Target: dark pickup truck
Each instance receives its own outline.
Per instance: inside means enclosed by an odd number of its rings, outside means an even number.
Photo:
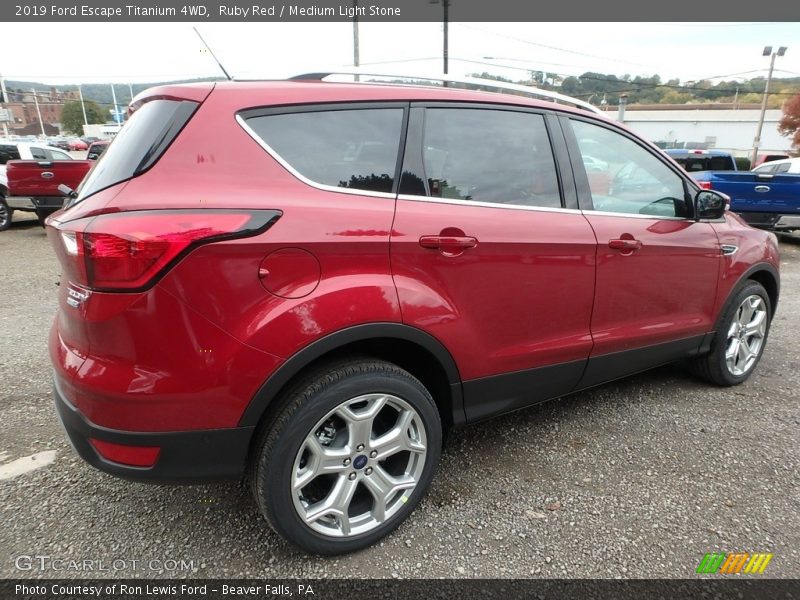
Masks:
[[[73,189],[77,188],[95,161],[85,160],[62,160],[48,161],[26,160],[11,160],[6,163],[6,174],[8,181],[8,195],[5,199],[9,210],[8,221],[10,222],[11,213],[16,210],[35,212],[42,225],[45,218],[62,207],[65,197],[59,190],[59,185],[65,185]]]
[[[789,231],[800,229],[800,174],[775,174],[763,172],[723,171],[692,172],[692,176],[702,188],[721,192],[731,197],[731,210],[739,214],[751,226],[778,231]]]

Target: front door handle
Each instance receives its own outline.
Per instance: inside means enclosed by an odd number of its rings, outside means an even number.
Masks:
[[[611,239],[608,244],[611,249],[619,250],[626,254],[641,249],[643,243],[639,240],[622,238],[620,239]]]

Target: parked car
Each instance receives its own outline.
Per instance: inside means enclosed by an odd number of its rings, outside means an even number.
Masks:
[[[68,141],[69,151],[83,151],[88,149],[87,143],[80,139],[76,138]]]
[[[800,173],[800,157],[796,158],[777,159],[773,161],[763,163],[759,166],[753,169],[752,172],[764,174],[782,174],[786,173],[791,174],[796,174]]]
[[[364,548],[391,532],[411,513],[429,487],[439,459],[444,431],[584,389],[675,360],[687,359],[697,375],[719,386],[744,382],[759,364],[779,297],[779,259],[775,235],[752,228],[727,210],[724,196],[700,187],[659,149],[581,100],[531,88],[534,97],[443,87],[324,82],[318,74],[290,81],[201,83],[153,88],[137,96],[130,119],[65,208],[49,218],[47,232],[63,271],[50,343],[57,411],[76,450],[91,465],[120,477],[161,482],[247,477],[262,515],[281,536],[311,553],[336,554]],[[592,189],[583,158],[587,148],[607,151],[611,176],[623,172],[648,183],[639,190]],[[483,80],[482,86],[520,91],[520,86]],[[492,460],[516,460],[499,452]]]
[[[14,209],[37,211],[37,207],[32,197],[10,197],[6,163],[11,160],[31,160],[48,162],[66,160],[72,160],[71,156],[60,149],[35,142],[7,141],[0,140],[0,231],[4,231],[10,227]],[[42,220],[53,211],[48,207],[39,207],[37,215]],[[57,208],[62,205],[59,201]]]
[[[774,161],[788,159],[791,157],[787,154],[781,153],[762,153],[758,154],[754,165],[752,165],[751,170],[755,170],[755,168],[763,164]]]
[[[55,140],[48,140],[48,145],[55,148],[68,151],[70,150],[69,141],[61,139],[57,139]]]
[[[92,160],[98,160],[110,143],[110,141],[105,140],[101,141],[92,142],[88,149],[87,154],[87,159]]]
[[[688,172],[708,171],[712,170],[717,171],[729,170],[733,171],[737,170],[736,161],[732,154],[726,151],[713,149],[709,150],[705,149],[667,149],[663,151],[677,162]]]

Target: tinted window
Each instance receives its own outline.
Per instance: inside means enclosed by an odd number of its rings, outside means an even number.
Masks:
[[[34,147],[30,148],[32,159],[46,161],[51,160],[48,156],[46,151],[42,148]]]
[[[117,135],[114,143],[107,151],[103,161],[90,171],[81,187],[79,199],[137,175],[149,168],[156,162],[191,117],[198,105],[194,102],[165,100],[154,100],[146,103],[136,110]]]
[[[377,108],[276,114],[253,117],[247,120],[248,125],[285,162],[304,177],[316,183],[337,187],[389,193],[393,190],[403,119],[403,108]]]
[[[612,130],[582,121],[571,121],[582,155],[595,157],[606,164],[605,170],[586,170],[594,209],[600,211],[658,216],[687,217],[689,212],[685,194],[683,180],[655,155],[625,136]]]
[[[675,158],[676,162],[682,165],[686,171],[691,172],[713,170],[735,170],[735,162],[733,158],[728,156],[709,156],[696,155],[685,158]]]
[[[787,173],[789,170],[791,165],[788,163],[785,163],[777,165],[774,171],[777,174],[783,173]]]
[[[543,117],[535,114],[510,111],[478,109],[444,109],[426,110],[423,146],[423,164],[431,196],[503,204],[549,207],[562,207],[553,155]]]
[[[17,145],[0,145],[0,164],[4,165],[9,160],[20,160],[20,155],[16,146]]]
[[[70,160],[73,158],[66,153],[53,150],[47,150],[51,160]]]

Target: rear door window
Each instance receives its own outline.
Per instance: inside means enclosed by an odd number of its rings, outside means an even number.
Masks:
[[[505,110],[460,108],[428,108],[425,114],[423,149],[423,164],[430,196],[457,200],[526,206],[560,208],[562,204],[554,158],[543,115]]]
[[[338,110],[311,110],[298,112],[244,116],[245,123],[255,137],[270,154],[296,175],[310,183],[338,188],[387,193],[392,193],[395,188],[396,174],[403,122],[404,109],[399,107],[383,108],[361,108]]]

